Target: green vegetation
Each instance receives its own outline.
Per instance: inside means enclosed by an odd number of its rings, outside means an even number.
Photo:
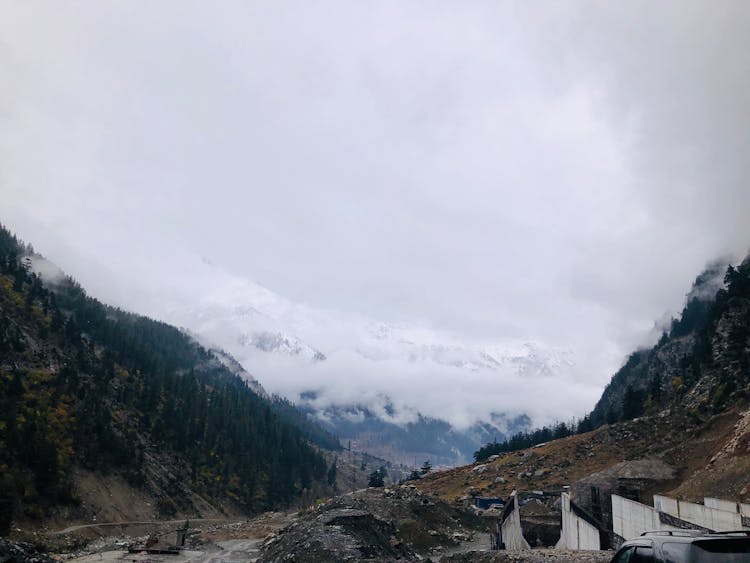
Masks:
[[[419,480],[422,476],[419,471],[415,469],[416,470],[412,470],[410,474],[406,477],[405,481],[410,481]]]
[[[369,475],[368,486],[371,487],[384,487],[384,479],[385,475],[382,468],[374,471]]]
[[[278,399],[272,404],[255,394],[244,381],[230,372],[216,358],[174,327],[104,305],[87,295],[70,277],[49,285],[31,270],[28,259],[34,252],[0,226],[0,533],[6,532],[14,515],[22,512],[31,517],[42,516],[47,506],[73,501],[71,473],[76,465],[103,472],[118,469],[135,484],[143,483],[144,454],[153,447],[176,457],[190,468],[187,485],[199,492],[214,498],[230,497],[250,512],[288,504],[313,482],[332,478],[323,457],[308,443],[308,439],[328,447],[339,447],[335,439],[306,422],[290,404]]]
[[[425,475],[431,472],[432,470],[432,465],[429,460],[425,460],[420,470],[420,475]]]
[[[310,415],[300,410],[292,403],[288,400],[278,395],[271,396],[271,405],[275,413],[285,422],[299,429],[307,440],[327,450],[333,451],[337,451],[342,449],[338,438],[324,429],[318,424],[311,419]]]
[[[493,442],[485,445],[473,454],[475,461],[481,461],[485,460],[491,456],[523,449],[547,442],[551,440],[562,438],[577,433],[581,422],[577,425],[573,424],[569,425],[561,422],[551,426],[547,426],[528,432],[520,432],[515,434],[510,438],[502,442]]]

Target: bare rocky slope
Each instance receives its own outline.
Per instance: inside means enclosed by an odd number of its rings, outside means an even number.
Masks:
[[[523,450],[501,454],[495,459],[428,475],[416,482],[419,489],[453,503],[465,496],[499,496],[505,498],[514,490],[556,490],[622,464],[633,469],[633,475],[652,475],[654,466],[660,470],[654,479],[654,486],[660,492],[680,495],[689,500],[700,500],[705,496],[741,499],[746,502],[750,497],[750,474],[746,471],[750,458],[747,441],[750,437],[745,423],[749,414],[745,404],[745,411],[738,406],[704,421],[681,412],[665,411],[659,414],[605,426],[591,432],[565,438]],[[643,495],[646,501],[649,491],[644,490]]]

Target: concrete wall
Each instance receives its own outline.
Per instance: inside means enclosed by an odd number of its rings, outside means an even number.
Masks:
[[[679,508],[679,504],[677,500],[672,498],[667,497],[660,495],[654,495],[653,498],[654,508],[658,511],[664,512],[671,515],[678,516]]]
[[[715,499],[709,499],[709,505],[704,505],[671,499],[660,495],[654,495],[654,505],[656,509],[691,523],[717,531],[742,530],[741,514],[737,511],[737,505],[732,502]],[[732,508],[728,510],[714,508],[718,506]]]
[[[508,502],[513,502],[513,510],[501,524],[502,541],[505,545],[506,550],[511,551],[527,550],[531,547],[523,536],[520,515],[520,509],[515,490]]]
[[[704,497],[704,505],[708,507],[731,512],[737,512],[741,514],[741,516],[750,517],[750,504],[742,503],[735,503],[734,501],[730,501],[708,497]]]
[[[739,508],[737,503],[732,501],[725,500],[709,497],[704,497],[704,505],[709,508],[731,512],[739,512]]]
[[[569,493],[563,492],[561,496],[562,514],[562,525],[561,536],[556,546],[557,549],[585,550],[600,550],[600,538],[598,529],[576,515],[571,510]]]
[[[646,531],[651,531],[663,529],[671,529],[660,523],[658,511],[652,507],[615,495],[611,495],[612,507],[613,531],[620,536],[627,540],[637,537]]]
[[[734,502],[711,498],[704,499],[705,505],[681,501],[660,495],[654,495],[654,508],[616,495],[612,495],[613,532],[627,539],[631,539],[646,531],[677,529],[660,522],[659,511],[685,521],[706,528],[717,531],[737,530],[742,529],[742,512],[748,505],[738,505]]]

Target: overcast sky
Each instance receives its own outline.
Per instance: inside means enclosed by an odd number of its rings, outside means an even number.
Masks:
[[[750,246],[750,3],[743,0],[711,2],[229,2],[26,2],[0,0],[0,220],[106,300],[149,312],[148,300],[189,284],[190,264],[203,259],[234,275],[251,279],[296,302],[394,322],[414,323],[469,339],[495,340],[527,338],[572,349],[587,369],[581,376],[602,386],[627,353],[647,340],[656,320],[679,308],[693,278],[708,261],[722,254],[744,255]]]

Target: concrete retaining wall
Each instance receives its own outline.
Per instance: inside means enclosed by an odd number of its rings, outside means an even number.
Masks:
[[[708,502],[704,505],[671,499],[660,495],[654,495],[654,505],[656,509],[691,523],[716,531],[742,530],[742,519],[736,503],[719,499],[707,498],[703,500]]]
[[[599,530],[572,512],[569,493],[563,492],[561,496],[562,514],[562,525],[561,536],[556,546],[556,549],[584,550],[599,550],[601,547]]]
[[[511,551],[517,551],[530,549],[530,546],[523,535],[520,516],[520,509],[515,490],[509,499],[508,504],[512,503],[512,511],[504,513],[504,519],[501,524],[502,541],[505,545],[506,550]]]
[[[613,529],[614,533],[619,535],[627,540],[637,537],[643,532],[664,529],[671,529],[666,527],[660,522],[658,511],[651,507],[616,495],[611,495],[612,509]]]
[[[731,501],[725,500],[709,497],[704,497],[704,505],[709,508],[726,511],[727,512],[739,512],[738,503]]]
[[[742,503],[737,503],[730,501],[708,497],[704,497],[704,505],[707,507],[730,512],[736,512],[745,517],[750,517],[750,504]]]
[[[616,495],[612,495],[613,532],[627,539],[633,539],[645,531],[679,529],[662,522],[660,512],[678,519],[683,522],[669,522],[684,527],[690,524],[715,531],[743,530],[742,524],[743,512],[750,506],[720,499],[704,498],[705,505],[681,501],[660,495],[654,495],[654,508]]]

